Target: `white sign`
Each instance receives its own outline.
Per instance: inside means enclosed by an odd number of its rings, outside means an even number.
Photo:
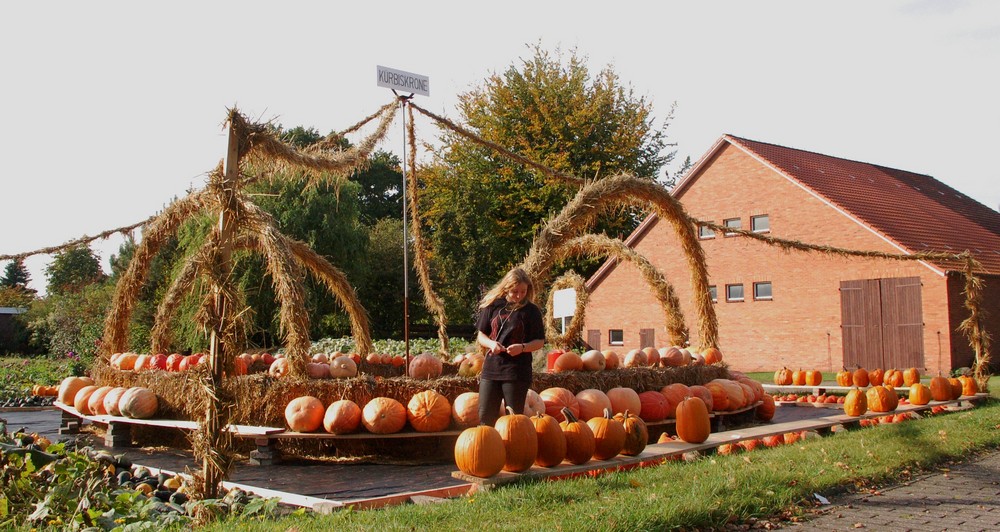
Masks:
[[[425,96],[429,96],[429,77],[411,73],[382,66],[377,66],[377,86],[383,87]]]
[[[574,288],[567,288],[558,290],[553,294],[553,317],[558,318],[571,317],[575,314],[576,300],[576,293]]]

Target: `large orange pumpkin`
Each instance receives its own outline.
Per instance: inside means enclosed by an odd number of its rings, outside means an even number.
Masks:
[[[121,397],[128,389],[124,387],[115,387],[106,394],[103,400],[102,409],[106,414],[114,416],[120,416],[121,414],[120,410],[118,407],[118,403]]]
[[[917,368],[911,367],[903,372],[903,380],[904,384],[908,386],[915,383],[920,382],[921,377],[920,372]]]
[[[610,409],[605,409],[603,416],[591,418],[587,423],[593,432],[595,442],[595,447],[593,458],[600,460],[606,460],[618,455],[624,447],[626,436],[625,429],[621,422],[612,417]]]
[[[666,414],[666,418],[674,418],[675,416],[677,405],[685,398],[691,396],[690,390],[686,385],[679,383],[674,383],[666,386],[661,389],[660,392],[667,401]]]
[[[873,386],[867,390],[866,395],[868,407],[871,411],[880,413],[894,411],[898,403],[898,398],[894,389],[881,386]]]
[[[310,396],[302,396],[292,399],[287,405],[284,413],[287,425],[292,431],[299,432],[313,432],[319,429],[323,424],[326,409],[323,404],[318,398]]]
[[[439,432],[444,430],[450,425],[452,417],[452,407],[447,398],[434,390],[425,390],[412,395],[407,407],[407,419],[412,427],[419,432]]]
[[[951,399],[952,390],[949,381],[944,377],[939,375],[931,378],[930,383],[930,388],[931,396],[934,401],[947,401]]]
[[[762,403],[757,406],[755,413],[756,418],[762,421],[770,421],[773,417],[776,411],[776,405],[773,396],[765,394],[762,399]]]
[[[151,418],[156,414],[158,407],[158,399],[155,393],[147,388],[141,387],[134,387],[126,390],[122,395],[118,403],[118,409],[122,416],[132,418],[140,419]]]
[[[605,358],[605,369],[607,370],[618,369],[620,362],[620,358],[616,351],[612,350],[606,350],[601,352]]]
[[[871,385],[882,385],[885,372],[881,369],[877,368],[869,371],[869,381]]]
[[[962,394],[963,388],[962,382],[957,378],[948,378],[948,381],[951,387],[951,399],[956,399],[960,398]]]
[[[929,403],[931,396],[929,388],[925,385],[921,383],[915,383],[909,386],[909,403],[916,405],[925,405]]]
[[[641,408],[641,402],[638,393],[634,389],[623,387],[617,387],[608,390],[606,394],[611,404],[612,412],[616,414],[629,410],[633,412],[639,412]]]
[[[496,430],[500,435],[504,445],[506,458],[503,471],[519,472],[529,469],[535,462],[538,452],[538,438],[535,427],[531,420],[526,415],[514,413],[512,409],[508,407],[506,415],[500,417],[496,423]]]
[[[362,413],[360,408],[355,402],[346,399],[342,399],[332,403],[326,410],[323,420],[324,429],[328,432],[334,434],[344,434],[354,432],[360,426]]]
[[[566,439],[566,460],[575,465],[579,465],[587,462],[592,458],[595,450],[595,441],[593,432],[588,424],[577,419],[573,413],[568,407],[561,410],[565,420],[560,422],[560,426]]]
[[[615,414],[614,418],[622,424],[626,434],[624,444],[620,454],[630,456],[634,456],[639,454],[644,450],[648,443],[648,430],[644,421],[639,417],[629,411],[626,411],[621,413]]]
[[[463,473],[482,478],[492,477],[502,470],[506,462],[506,454],[503,439],[495,428],[485,425],[481,425],[464,430],[457,439],[455,446],[455,458],[456,464]]]
[[[840,386],[853,386],[853,378],[852,373],[844,368],[843,370],[837,373],[836,378],[837,384]]]
[[[646,356],[647,365],[652,366],[658,366],[659,364],[660,358],[658,349],[651,347],[646,347],[641,350]]]
[[[415,357],[410,361],[409,370],[409,375],[411,378],[424,380],[437,378],[441,376],[443,369],[443,364],[440,358],[430,353],[424,353]]]
[[[387,434],[399,432],[405,426],[407,419],[406,410],[400,402],[394,399],[386,397],[376,397],[369,401],[363,409],[362,414],[362,422],[366,429],[373,433],[380,434]]]
[[[86,386],[93,385],[94,381],[88,377],[74,377],[66,377],[61,383],[57,395],[57,400],[62,403],[69,406],[74,406],[74,401],[77,393],[82,388]]]
[[[728,394],[725,387],[716,382],[709,382],[704,386],[710,391],[712,396],[713,408],[714,411],[725,411],[729,410],[729,403]]]
[[[475,377],[481,374],[483,365],[485,362],[485,356],[477,353],[473,353],[469,355],[459,364],[458,375],[464,377]]]
[[[639,367],[643,367],[647,366],[647,357],[640,349],[633,349],[627,352],[622,362],[622,366],[628,368]]]
[[[852,373],[853,385],[860,387],[865,387],[870,384],[868,371],[864,368],[860,367]]]
[[[680,348],[676,346],[671,346],[673,347],[662,348],[660,352],[660,360],[662,365],[672,367],[679,367],[688,365],[689,361],[688,357],[686,357]]]
[[[868,409],[867,397],[864,391],[855,387],[848,392],[844,404],[844,410],[847,415],[856,417],[865,414]]]
[[[558,465],[565,459],[567,449],[565,436],[557,420],[553,417],[541,412],[530,418],[535,430],[537,438],[537,453],[534,464],[543,467],[553,467]]]
[[[644,421],[651,422],[661,421],[666,418],[669,406],[665,397],[659,391],[647,391],[639,394],[640,404],[641,405],[639,415]]]
[[[694,385],[689,387],[690,396],[697,397],[703,400],[710,412],[714,411],[714,403],[712,393],[709,389],[704,386],[698,385]]]
[[[557,357],[552,368],[554,372],[580,371],[584,370],[583,361],[579,354],[571,351],[567,351]]]
[[[959,379],[962,384],[962,395],[967,396],[974,396],[979,392],[977,383],[975,379],[969,376],[964,375],[959,377]]]
[[[822,373],[818,370],[807,370],[805,374],[805,384],[809,386],[819,386],[822,382]]]
[[[79,389],[73,401],[73,407],[82,414],[87,415],[91,415],[92,413],[89,408],[89,398],[94,392],[98,390],[98,386],[94,385],[89,385]]]
[[[883,376],[883,385],[890,385],[894,387],[900,387],[904,385],[904,380],[902,372],[896,369],[890,369],[886,370]]]
[[[546,406],[546,413],[560,421],[564,420],[562,409],[567,408],[577,417],[580,413],[580,405],[575,395],[567,389],[559,387],[552,387],[544,390],[539,393]]]
[[[604,410],[612,408],[612,403],[606,394],[600,390],[596,389],[586,389],[576,393],[576,398],[579,405],[579,418],[585,420],[589,420],[603,415]]]
[[[88,400],[88,411],[94,415],[105,415],[108,413],[103,404],[105,396],[114,388],[110,386],[104,386],[99,388],[91,394]]]
[[[346,355],[342,355],[334,358],[329,365],[329,373],[332,378],[352,378],[356,376],[358,371],[357,365],[351,357]]]
[[[277,358],[269,365],[268,374],[276,378],[280,378],[286,375],[290,370],[289,362],[287,358]],[[182,363],[182,372],[184,363],[188,361],[189,357],[186,357]]]
[[[458,425],[462,427],[471,427],[479,424],[480,420],[479,415],[479,394],[476,392],[465,392],[456,397],[452,406],[452,412],[453,418]]]
[[[796,386],[801,386],[805,385],[805,372],[801,369],[792,372],[792,384]]]
[[[676,416],[677,414],[676,430],[678,437],[684,441],[690,443],[701,443],[708,439],[711,432],[709,415],[705,404],[698,398],[694,397],[690,397],[683,400],[677,407]]]
[[[587,350],[581,357],[583,365],[583,369],[586,371],[603,371],[606,367],[606,359],[603,353],[597,350]]]
[[[723,358],[721,351],[717,348],[713,347],[709,347],[702,352],[702,354],[705,360],[705,364],[714,364],[722,362]]]

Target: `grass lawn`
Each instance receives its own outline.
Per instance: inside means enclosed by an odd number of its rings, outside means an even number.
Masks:
[[[431,505],[407,505],[371,511],[342,511],[328,516],[298,515],[256,523],[218,522],[207,529],[225,531],[235,526],[251,530],[403,529],[604,530],[657,530],[675,528],[704,528],[782,514],[795,518],[818,492],[824,495],[906,479],[942,464],[1000,447],[1000,402],[995,397],[973,410],[930,416],[926,419],[843,432],[790,445],[727,456],[710,455],[691,463],[673,462],[640,470],[609,474],[600,477],[517,485]],[[997,390],[1000,382],[993,378],[991,390]]]

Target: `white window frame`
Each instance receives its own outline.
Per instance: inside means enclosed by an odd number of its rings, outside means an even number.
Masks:
[[[770,233],[770,223],[768,214],[762,214],[758,215],[751,216],[751,231],[755,233]],[[768,227],[765,229],[757,229],[754,222],[758,219],[766,219],[768,223]]]
[[[745,288],[743,283],[735,283],[731,284],[726,284],[726,302],[741,302],[745,301]],[[738,298],[731,297],[730,289],[738,286],[740,288],[743,295]]]
[[[737,229],[742,230],[742,218],[730,218],[723,221],[723,225],[727,227],[732,227],[733,229]],[[736,236],[736,233],[727,231],[723,234],[726,237]],[[736,226],[730,226],[729,222],[733,222],[734,221],[740,225]]]
[[[698,224],[698,238],[701,240],[707,240],[716,238],[716,232],[712,229],[707,226],[708,225]],[[709,232],[707,233],[703,233],[703,229]]]
[[[771,281],[764,281],[760,282],[753,282],[753,297],[755,301],[769,301],[773,300],[773,285]],[[762,285],[767,285],[770,289],[771,295],[765,296],[758,296],[758,286]]]
[[[619,346],[624,345],[624,331],[621,329],[609,329],[608,345]],[[614,339],[614,333],[618,332],[621,338],[617,340]]]

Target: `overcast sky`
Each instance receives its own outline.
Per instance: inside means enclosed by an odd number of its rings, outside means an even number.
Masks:
[[[676,101],[676,117],[668,133],[682,155],[698,159],[724,133],[929,174],[996,210],[1000,204],[1000,170],[995,162],[1000,132],[1000,4],[993,0],[674,2],[542,1],[472,2],[382,2],[133,2],[7,2],[0,10],[0,176],[0,254],[33,250],[143,220],[191,188],[199,188],[226,150],[222,124],[228,107],[235,105],[249,116],[329,131],[345,128],[390,100],[392,94],[376,85],[376,64],[430,76],[431,97],[418,97],[421,105],[454,118],[456,96],[531,53],[526,44],[540,42],[545,49],[576,48],[595,72],[608,64],[641,96],[649,98],[661,119]],[[28,259],[34,289],[44,290],[47,256]],[[117,238],[93,246],[106,260],[122,241]],[[417,119],[417,135],[429,140],[436,130],[424,119]],[[381,148],[402,154],[398,131]]]

